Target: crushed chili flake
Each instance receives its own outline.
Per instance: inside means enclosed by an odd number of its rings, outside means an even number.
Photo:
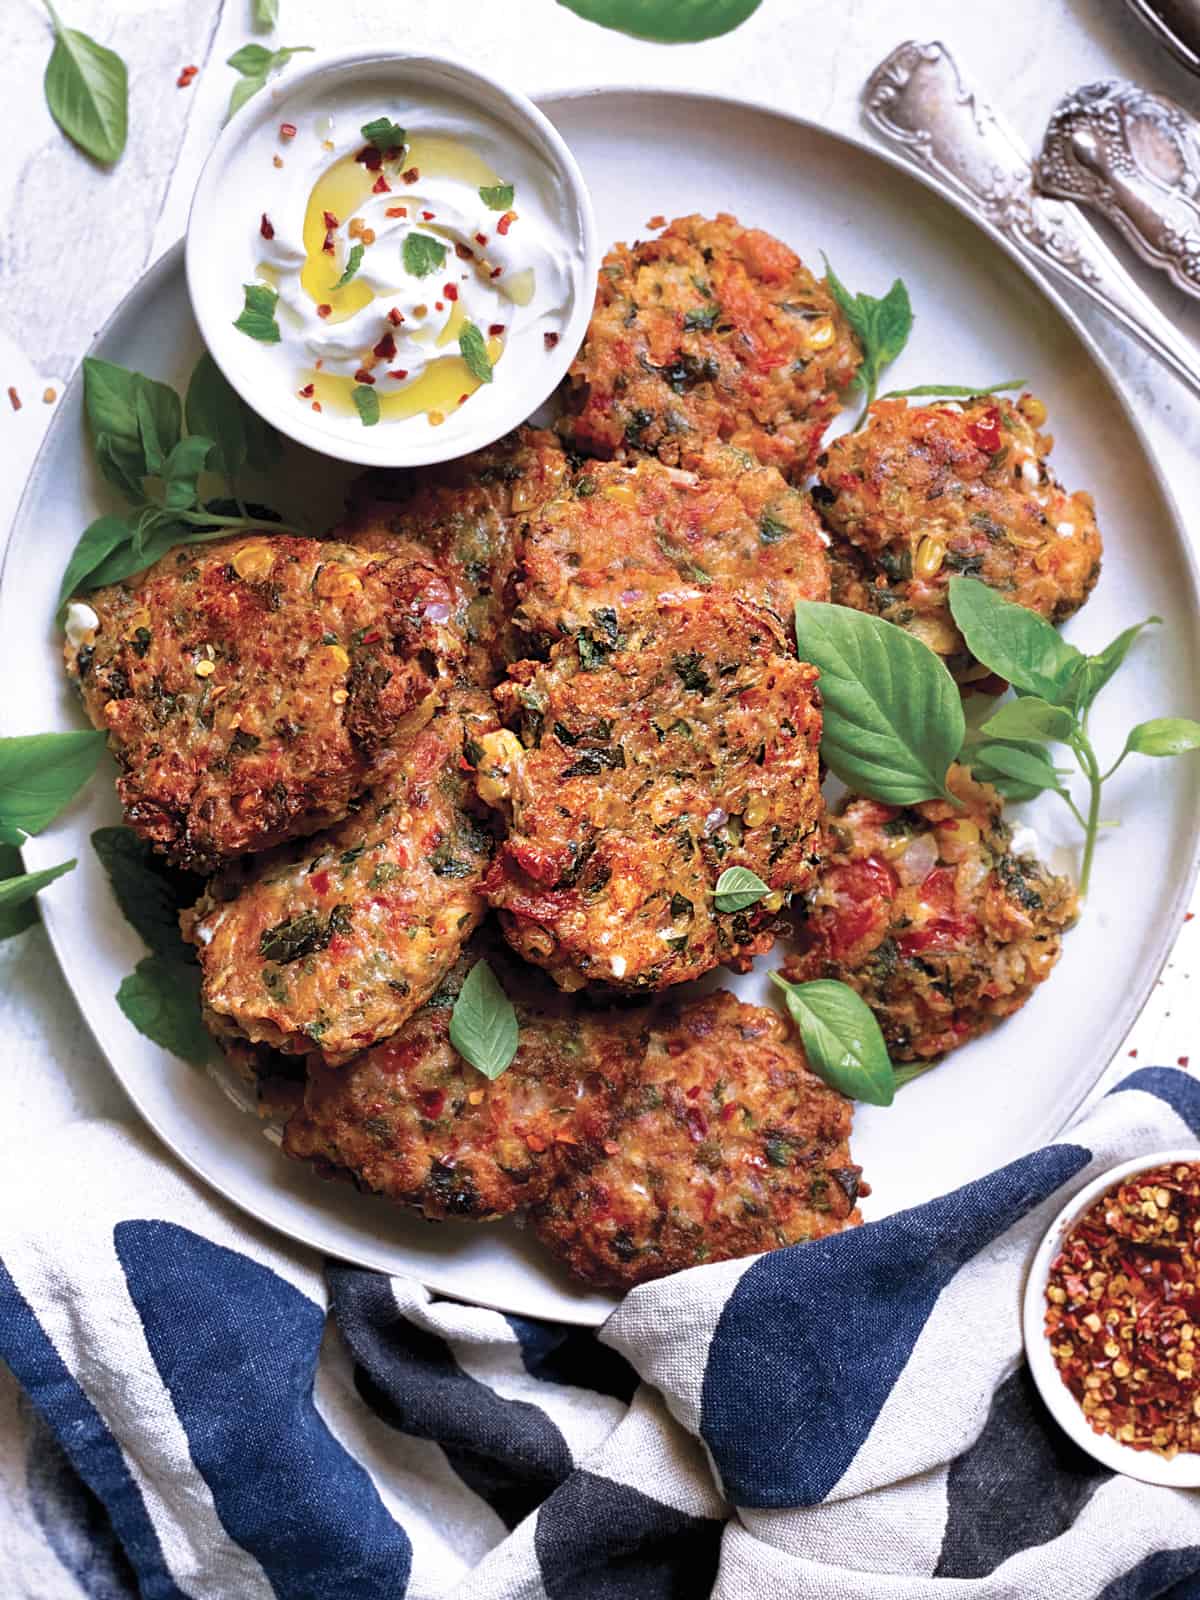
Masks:
[[[435,310],[441,312],[444,308],[444,303],[440,300],[435,301],[434,308]]]
[[[270,221],[268,216],[265,212],[261,215],[260,228],[260,234],[264,239],[269,240],[273,239],[275,235],[275,231],[273,225]]]
[[[381,173],[373,186],[372,192],[378,194],[391,192],[391,187],[384,176]]]
[[[489,273],[490,278],[494,279],[499,277],[503,270],[501,266],[495,266]]]
[[[446,300],[453,302],[457,301],[458,297],[458,289],[456,285],[452,283],[446,283],[443,289],[443,293]]]
[[[402,181],[407,184],[412,184],[418,181],[420,176],[419,168],[413,166],[401,173]]]
[[[502,214],[497,223],[497,232],[501,235],[507,235],[511,226],[517,219],[517,212],[510,210]]]
[[[282,122],[279,128],[279,135],[282,140],[290,140],[296,137],[298,131],[296,125],[289,122]]]
[[[1190,1058],[1186,1055],[1177,1058],[1177,1066],[1184,1068],[1188,1067]]]
[[[481,232],[477,232],[474,236],[476,242],[482,246],[486,245],[488,241],[488,236]]]
[[[375,146],[369,145],[362,148],[355,156],[355,161],[364,165],[368,171],[376,172],[380,169],[382,162],[381,152]]]
[[[493,337],[497,337],[501,335],[505,332],[505,325],[496,323],[489,325],[488,332],[489,336]]]
[[[553,350],[557,345],[559,341],[559,335],[555,332],[549,331],[544,333],[543,337],[544,347],[547,351]]]
[[[188,65],[182,69],[176,81],[176,87],[185,87],[189,86],[197,75],[199,70],[198,66],[194,65]]]
[[[392,307],[387,314],[388,320],[395,326],[401,325],[405,320],[403,315],[397,307]]]
[[[394,338],[390,331],[385,333],[383,337],[373,348],[373,355],[382,360],[392,359],[396,353],[396,347]]]
[[[13,411],[20,411],[22,404],[17,389],[13,386],[9,386],[7,392]]]
[[[332,231],[327,231],[322,246],[323,253],[335,254],[335,249],[334,236]]]
[[[317,306],[317,315],[322,318],[326,318],[330,316],[332,311],[332,306],[329,304],[321,304]]]
[[[436,213],[430,210],[421,210],[421,218],[427,221],[434,220]]]
[[[463,393],[458,398],[457,405],[461,407],[466,402],[469,397],[469,393]]]
[[[366,367],[360,367],[354,374],[354,381],[361,384],[373,385],[376,381],[374,376]]]
[[[327,230],[335,229],[340,225],[338,216],[329,210],[323,210],[323,217],[324,225]]]
[[[300,397],[308,399],[314,395],[315,391],[314,383],[310,382],[299,390]]]
[[[1181,1451],[1200,1452],[1200,1162],[1162,1165],[1133,1175],[1101,1196],[1073,1225],[1050,1269],[1046,1290],[1045,1330],[1058,1371],[1095,1432],[1109,1435],[1138,1451],[1150,1450],[1169,1459]]]
[[[397,380],[403,380],[408,377],[408,373],[407,369],[390,369],[387,375]]]
[[[386,209],[385,214],[388,217],[407,217],[408,212],[406,206],[395,206]]]
[[[454,249],[457,257],[462,260],[474,260],[474,254],[469,247],[461,242],[456,242]]]
[[[313,400],[311,408],[314,412],[320,413],[322,409],[321,401]]]

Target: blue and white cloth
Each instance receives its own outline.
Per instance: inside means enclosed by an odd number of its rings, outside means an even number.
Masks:
[[[1200,1598],[1200,1496],[1114,1477],[1072,1446],[1043,1412],[1022,1359],[1018,1308],[1024,1267],[1054,1212],[1097,1171],[1138,1153],[1192,1142],[1200,1131],[1200,1083],[1174,1068],[1136,1071],[1058,1142],[944,1198],[840,1236],[747,1260],[702,1267],[632,1292],[597,1335],[439,1299],[413,1283],[322,1261],[260,1229],[190,1181],[139,1130],[77,1123],[44,1150],[9,1139],[0,1180],[0,1352],[12,1374],[0,1378],[0,1597],[4,1600],[404,1600],[776,1600],[1144,1600]]]

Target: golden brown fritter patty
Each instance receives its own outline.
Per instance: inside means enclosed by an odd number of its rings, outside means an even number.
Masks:
[[[567,477],[567,460],[559,443],[551,433],[523,427],[482,451],[434,467],[406,472],[370,472],[358,485],[347,521],[335,534],[362,549],[401,552],[410,560],[423,550],[431,553],[456,587],[455,617],[470,644],[470,670],[475,682],[492,684],[514,654],[508,629],[506,592],[515,564],[515,543],[523,527]]]
[[[902,399],[874,404],[867,429],[835,440],[819,463],[821,481],[813,496],[832,535],[834,602],[875,613],[908,629],[944,657],[955,676],[980,675],[950,614],[947,582],[958,573],[976,577],[1010,599],[1057,623],[1083,605],[1100,571],[1101,542],[1090,494],[1067,494],[1044,463],[1054,441],[1030,421],[1044,419],[1044,407],[1030,395],[1017,404],[998,397],[979,397],[964,403],[909,407]]]
[[[484,691],[454,691],[451,704],[397,751],[397,770],[371,792],[358,810],[332,831],[253,860],[210,885],[197,907],[183,918],[185,934],[196,946],[202,970],[202,998],[209,1027],[296,1054],[318,1049],[328,1061],[338,1062],[395,1032],[440,984],[486,909],[480,887],[494,847],[463,750],[498,723]]]
[[[807,888],[813,875],[820,806],[818,755],[821,721],[815,696],[816,670],[796,660],[771,614],[747,602],[712,591],[669,594],[621,616],[602,608],[575,638],[555,646],[548,664],[519,662],[495,694],[506,720],[521,729],[485,738],[478,763],[480,797],[503,808],[510,825],[484,886],[512,946],[570,990],[595,979],[633,991],[656,990],[700,975],[721,962],[742,969],[773,942],[771,920],[787,896]],[[768,885],[768,896],[739,913],[716,911],[712,894],[723,869],[748,867]]]
[[[117,784],[127,823],[183,867],[208,871],[223,860],[337,822],[381,768],[388,743],[430,716],[446,676],[461,658],[463,644],[450,625],[449,586],[434,567],[333,543],[266,533],[175,549],[146,572],[86,596],[100,623],[89,643],[66,647],[66,664],[94,724],[105,732],[123,772]]]
[[[747,450],[792,478],[807,474],[819,450],[821,438],[861,360],[857,343],[825,284],[818,282],[791,249],[762,230],[743,228],[734,217],[722,213],[713,220],[694,215],[675,220],[656,239],[614,246],[601,265],[595,308],[584,344],[568,374],[563,432],[582,452],[608,459],[645,451],[674,466],[698,437],[717,437]]]
[[[519,599],[513,621],[540,651],[588,623],[591,612],[600,607],[624,607],[670,588],[718,585],[770,608],[790,631],[795,601],[829,599],[829,569],[819,521],[806,495],[789,487],[773,467],[763,467],[742,450],[711,443],[682,452],[682,467],[668,467],[649,457],[632,464],[588,463],[531,519],[520,541],[515,589]]]
[[[997,792],[956,766],[950,770],[950,787],[966,804],[961,810],[943,800],[902,809],[852,796],[825,824],[824,860],[817,883],[805,899],[806,916],[797,929],[803,951],[785,961],[786,976],[797,981],[831,977],[854,986],[876,1015],[893,1059],[917,1060],[937,1057],[974,1037],[1022,1006],[1059,958],[1062,934],[1078,912],[1075,892],[1067,879],[1050,874],[1033,856],[1012,852],[1012,837]]]
[[[421,1212],[428,1218],[498,1218],[544,1197],[567,1149],[599,1149],[611,1130],[614,1102],[640,1055],[640,1027],[636,1013],[593,1014],[578,1009],[539,974],[499,954],[486,935],[476,940],[435,995],[392,1037],[335,1071],[312,1059],[303,1107],[293,1114],[285,1132],[284,1151]],[[480,955],[488,957],[517,1010],[521,1040],[511,1066],[494,1082],[469,1065],[448,1042],[452,1006],[467,973]]]
[[[567,1151],[565,1171],[532,1219],[539,1238],[579,1277],[596,1286],[623,1289],[698,1264],[748,1255],[824,1236],[860,1221],[855,1198],[866,1189],[848,1151],[853,1105],[811,1073],[802,1049],[779,1013],[742,1004],[721,991],[656,1016],[639,1070],[625,1094],[625,1106],[599,1160],[587,1147]]]

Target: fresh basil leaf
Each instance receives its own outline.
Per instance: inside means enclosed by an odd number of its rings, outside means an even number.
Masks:
[[[275,310],[278,298],[277,292],[267,285],[258,283],[244,285],[244,308],[232,325],[247,335],[261,342],[274,343],[280,341],[281,335],[275,316]]]
[[[865,398],[864,415],[875,397],[882,369],[896,359],[906,345],[914,321],[907,289],[898,277],[883,298],[877,299],[864,293],[853,295],[840,280],[825,257],[826,278],[830,291],[858,338],[863,352],[862,364],[851,386],[863,391]]]
[[[36,872],[26,873],[0,881],[0,918],[20,906],[32,901],[39,891],[75,867],[77,863],[75,858],[56,866]]]
[[[770,892],[769,886],[751,870],[737,865],[723,871],[718,878],[714,892],[714,908],[721,913],[738,912],[756,903]]]
[[[1151,720],[1133,727],[1126,740],[1126,751],[1154,757],[1171,757],[1200,749],[1200,723],[1188,718],[1166,717]]]
[[[1045,791],[1062,792],[1061,778],[1045,750],[1036,745],[988,741],[979,744],[964,752],[961,758],[977,780],[992,784],[1005,798],[1015,802],[1030,800]]]
[[[1030,695],[1002,704],[981,727],[981,732],[1003,740],[1063,741],[1068,739],[1075,725],[1075,720],[1070,712],[1059,706],[1052,705],[1039,697]]]
[[[0,739],[0,821],[33,836],[47,826],[63,809],[92,776],[105,744],[105,734],[88,730],[12,737]]]
[[[938,656],[919,640],[886,621],[840,606],[801,600],[795,609],[800,658],[818,666],[823,707],[822,755],[831,770],[857,793],[886,803],[904,806],[947,795],[946,772],[961,748],[965,726],[959,690]]]
[[[199,967],[151,954],[139,962],[134,972],[123,980],[115,997],[123,1013],[142,1034],[169,1052],[195,1065],[204,1065],[212,1053],[212,1041],[201,1020]]]
[[[697,42],[719,36],[736,28],[758,8],[760,0],[558,0],[569,10],[584,19],[640,38],[669,43]]]
[[[36,923],[39,919],[35,897],[31,897],[0,911],[0,941],[10,938]],[[22,837],[18,830],[15,839],[4,839],[0,844],[0,882],[20,877],[24,871],[19,850],[15,846]]]
[[[245,76],[239,79],[232,90],[225,118],[227,123],[241,108],[244,104],[264,87],[267,81],[266,74]]]
[[[18,858],[16,866],[11,864],[11,857],[3,854],[6,849],[16,849],[24,842],[25,836],[24,831],[16,827],[0,824],[0,855],[10,863],[7,867],[0,864],[0,878],[14,875],[21,870]]]
[[[356,385],[351,392],[351,397],[359,413],[363,426],[368,427],[376,425],[380,419],[381,412],[379,396],[374,388],[366,385]]]
[[[502,212],[512,207],[514,199],[514,184],[480,185],[478,192],[484,205],[493,211]]]
[[[238,398],[247,444],[247,465],[256,472],[265,473],[278,464],[282,454],[283,444],[280,434],[257,413]]]
[[[94,440],[94,455],[102,475],[134,505],[144,505],[147,499],[143,481],[147,468],[139,445],[130,447],[106,434],[99,434]]]
[[[161,520],[140,545],[132,540],[118,547],[90,573],[87,579],[81,586],[84,590],[92,590],[119,582],[152,566],[172,549],[189,537],[187,528],[175,522]]]
[[[243,105],[264,87],[270,75],[284,66],[294,54],[312,51],[312,47],[284,47],[271,51],[261,44],[250,43],[237,50],[226,62],[243,75],[232,91],[225,121],[230,120]]]
[[[1099,653],[1087,656],[1085,665],[1076,682],[1076,705],[1080,713],[1086,711],[1123,663],[1133,644],[1143,630],[1153,624],[1161,624],[1162,619],[1155,614],[1143,621],[1127,628]]]
[[[80,537],[66,567],[60,587],[58,606],[59,614],[71,595],[88,586],[87,581],[99,566],[116,550],[128,544],[132,535],[131,527],[125,518],[110,514],[101,517],[92,522]]]
[[[214,447],[214,440],[199,434],[192,434],[178,442],[171,451],[162,471],[165,487],[164,505],[167,512],[178,512],[190,509],[195,505],[197,497],[197,481]]]
[[[897,1090],[927,1073],[939,1063],[935,1061],[922,1061],[901,1064],[893,1067],[894,1085]]]
[[[84,405],[89,427],[94,439],[106,435],[127,449],[142,451],[137,411],[138,381],[139,374],[132,370],[96,357],[85,357],[83,361]]]
[[[383,152],[403,147],[406,141],[406,130],[386,116],[382,116],[361,127],[360,131],[366,142]]]
[[[407,235],[404,240],[402,255],[404,268],[410,275],[420,278],[427,276],[441,268],[447,256],[447,246],[431,236],[414,232]]]
[[[267,46],[257,43],[247,43],[232,54],[227,60],[227,64],[243,75],[250,76],[257,76],[265,74],[272,63],[273,53]]]
[[[95,159],[106,164],[115,162],[123,152],[127,136],[128,84],[126,66],[120,57],[81,31],[65,28],[49,0],[45,0],[55,30],[55,44],[44,75],[44,94],[52,116],[69,138]]]
[[[253,11],[255,25],[264,31],[268,31],[277,26],[279,11],[279,0],[254,0]]]
[[[509,1066],[518,1048],[519,1029],[515,1010],[486,960],[479,960],[471,969],[454,1004],[449,1029],[450,1042],[462,1057],[491,1080],[498,1078]]]
[[[771,979],[784,993],[788,1009],[798,1028],[811,1069],[826,1083],[851,1099],[882,1106],[891,1105],[895,1090],[894,1071],[876,1018],[859,995],[846,984],[830,979],[795,984],[772,972]]]
[[[243,403],[207,350],[199,359],[190,377],[185,399],[184,410],[189,434],[208,436],[213,442],[206,464],[208,468],[232,481],[247,463],[248,444]]]
[[[1005,380],[985,387],[968,386],[949,384],[927,384],[906,389],[889,391],[878,398],[883,399],[921,397],[974,398],[1023,389],[1027,383],[1026,379]]]
[[[196,963],[195,951],[184,940],[180,931],[175,892],[153,847],[127,827],[115,826],[95,830],[91,836],[92,845],[108,877],[121,912],[155,955],[189,964]]]
[[[340,278],[331,286],[334,291],[346,286],[355,276],[359,270],[365,253],[365,247],[361,242],[357,242],[350,248],[345,268]]]
[[[1053,705],[1070,705],[1075,678],[1084,663],[1084,655],[1061,638],[1055,629],[1039,615],[1005,599],[978,579],[956,576],[948,584],[952,615],[974,658],[1010,683],[1021,693],[1038,696]]]
[[[470,373],[481,382],[489,383],[493,381],[493,367],[487,351],[483,336],[476,325],[468,321],[462,325],[459,338],[459,346],[461,354]]]

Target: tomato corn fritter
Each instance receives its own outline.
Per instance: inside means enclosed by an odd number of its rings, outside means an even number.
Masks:
[[[789,487],[775,470],[732,447],[712,444],[683,451],[681,467],[668,467],[649,457],[632,464],[586,462],[529,521],[520,543],[513,622],[527,637],[532,651],[543,653],[562,636],[587,625],[591,612],[600,607],[624,607],[670,588],[720,585],[768,607],[790,627],[796,600],[828,601],[830,591],[828,561],[818,519],[807,496]]]
[[[722,213],[713,220],[694,215],[675,220],[655,239],[613,247],[601,265],[595,308],[584,343],[568,374],[562,431],[582,453],[609,458],[644,452],[677,466],[685,449],[704,436],[731,442],[795,479],[806,475],[819,451],[821,438],[862,358],[858,345],[827,287],[813,276],[791,249],[762,230],[743,228],[734,217]]]
[[[835,440],[818,462],[820,482],[812,493],[832,537],[833,601],[877,614],[915,634],[943,657],[959,679],[986,675],[972,660],[949,612],[948,581],[957,574],[976,577],[1009,599],[1058,624],[1084,604],[1099,575],[1102,545],[1089,493],[1068,494],[1046,468],[1053,437],[1038,432],[1046,408],[1030,394],[1017,403],[987,395],[965,402],[909,407],[904,400],[883,400],[872,406],[867,428]]]
[[[463,751],[498,724],[487,694],[455,690],[450,705],[399,749],[397,769],[338,828],[250,861],[209,885],[203,900],[183,918],[184,933],[196,946],[202,970],[202,999],[209,1028],[294,1053],[317,1051],[336,1063],[396,1031],[438,986],[486,910],[480,887],[494,847]]]
[[[397,560],[335,543],[268,533],[175,549],[146,572],[86,596],[99,624],[85,644],[66,647],[66,664],[94,724],[106,733],[122,772],[117,784],[127,823],[179,865],[203,872],[230,858],[336,822],[377,775],[392,741],[430,716],[444,683],[462,656],[462,642],[449,624],[451,592],[433,565]]]
[[[855,1199],[868,1191],[848,1151],[853,1105],[815,1076],[779,1012],[744,1005],[729,993],[719,992],[656,1014],[638,1070],[627,1089],[611,1136],[599,1156],[588,1142],[565,1148],[563,1170],[532,1219],[539,1238],[578,1276],[597,1286],[622,1289],[701,1263],[739,1257],[824,1236],[861,1221]]]
[[[483,450],[436,467],[412,472],[377,472],[366,475],[356,491],[348,520],[335,534],[358,548],[391,553],[408,560],[432,557],[455,589],[455,620],[468,640],[470,676],[478,683],[494,682],[512,656],[506,591],[511,581],[520,531],[564,481],[569,469],[563,449],[551,433],[523,427]]]
[[[939,1058],[1021,1007],[1059,959],[1062,935],[1077,916],[1076,894],[1068,879],[1050,874],[1033,856],[1015,852],[998,793],[955,765],[947,780],[964,807],[938,800],[902,809],[851,796],[824,824],[824,859],[817,885],[807,894],[798,933],[802,948],[785,962],[786,976],[795,981],[832,977],[854,987],[874,1012],[894,1060]]]
[[[554,647],[548,664],[519,662],[495,694],[510,728],[483,739],[477,761],[480,798],[504,810],[508,829],[484,888],[513,947],[569,990],[597,979],[630,991],[653,990],[697,977],[721,962],[740,970],[773,943],[772,921],[787,897],[808,887],[813,878],[820,811],[816,670],[796,658],[776,620],[759,607],[715,591],[667,596],[623,614],[600,608],[588,629]],[[733,913],[716,911],[713,895],[721,870],[736,865],[755,871],[769,889],[758,905]]]

